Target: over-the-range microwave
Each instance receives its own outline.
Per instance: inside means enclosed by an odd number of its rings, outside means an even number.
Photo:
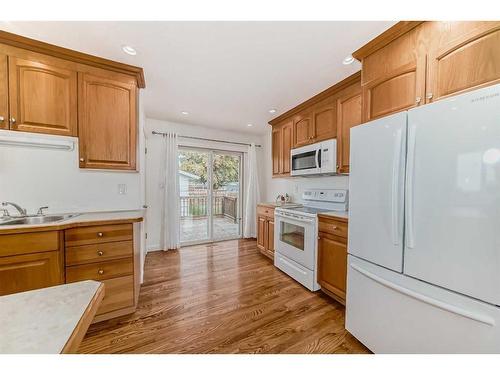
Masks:
[[[331,174],[336,174],[336,164],[337,146],[336,139],[332,139],[325,141],[316,143],[291,150],[291,176],[305,176]]]

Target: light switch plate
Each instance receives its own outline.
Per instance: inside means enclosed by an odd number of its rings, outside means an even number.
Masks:
[[[125,195],[127,191],[127,185],[125,184],[118,184],[118,194],[123,195]]]

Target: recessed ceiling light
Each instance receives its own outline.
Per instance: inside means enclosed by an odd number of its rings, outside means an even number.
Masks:
[[[248,127],[252,127],[254,125],[250,123],[247,124]]]
[[[269,113],[273,114],[277,112],[277,110],[275,109],[271,109],[270,108]]]
[[[122,48],[122,50],[126,53],[130,55],[136,55],[137,53],[137,51],[132,47],[128,45],[123,45]]]
[[[342,62],[344,65],[348,65],[353,63],[355,59],[354,58],[354,57],[350,55],[345,58],[344,58]]]
[[[181,111],[181,114],[184,115],[189,115],[189,112],[185,111]]]

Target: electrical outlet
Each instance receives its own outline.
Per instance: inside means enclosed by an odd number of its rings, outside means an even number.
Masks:
[[[125,184],[118,184],[118,194],[122,195],[126,195],[127,189],[127,185]]]

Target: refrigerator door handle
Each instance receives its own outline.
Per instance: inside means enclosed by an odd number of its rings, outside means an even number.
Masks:
[[[416,137],[416,126],[412,125],[409,129],[408,140],[408,152],[407,159],[405,195],[405,205],[406,237],[406,246],[409,248],[415,248],[415,242],[414,217],[413,213],[414,207],[414,184]]]
[[[394,245],[399,245],[399,232],[400,234],[399,225],[399,215],[400,207],[399,209],[400,191],[400,183],[402,148],[402,129],[397,129],[396,140],[394,147],[394,154],[392,176],[391,203],[391,211],[392,223],[391,227],[392,241]]]
[[[350,267],[354,270],[382,285],[395,291],[425,303],[455,314],[462,316],[487,325],[493,326],[497,325],[493,317],[476,312],[468,310],[420,293],[385,279],[363,268],[356,264],[350,263]]]

